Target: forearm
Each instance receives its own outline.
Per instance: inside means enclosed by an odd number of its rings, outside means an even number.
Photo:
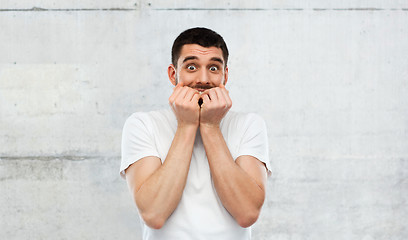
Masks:
[[[264,189],[234,161],[219,128],[217,127],[206,127],[200,126],[200,131],[207,156],[211,173],[217,193],[224,206],[242,227],[247,227],[253,224],[257,218],[264,201],[265,195]]]
[[[151,220],[157,226],[150,226],[156,228],[160,228],[175,209],[180,201],[186,182],[187,178],[192,154],[197,127],[188,126],[186,127],[178,127],[166,158],[164,162],[142,185],[135,193],[136,204],[137,204],[139,211],[145,221]]]

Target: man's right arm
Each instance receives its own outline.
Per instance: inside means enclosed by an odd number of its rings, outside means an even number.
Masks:
[[[130,166],[126,171],[126,177],[128,185],[138,208],[141,216],[147,225],[152,228],[157,229],[161,228],[167,219],[177,206],[181,198],[187,178],[196,131],[193,127],[178,128],[165,161],[162,165],[160,159],[152,156],[143,158]]]
[[[126,177],[128,185],[141,216],[146,224],[150,227],[156,229],[161,228],[177,206],[181,198],[186,183],[196,134],[199,123],[199,108],[198,104],[199,94],[194,90],[187,87],[177,86],[169,100],[171,106],[176,115],[178,123],[177,129],[167,156],[163,164],[159,158],[151,156],[142,158],[127,168],[126,173]]]

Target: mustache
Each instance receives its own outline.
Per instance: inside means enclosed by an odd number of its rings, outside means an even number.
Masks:
[[[216,87],[211,85],[205,84],[195,84],[197,85],[192,85],[191,88],[198,89],[210,89]]]

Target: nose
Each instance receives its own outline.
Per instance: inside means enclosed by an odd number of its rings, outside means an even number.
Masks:
[[[196,84],[209,84],[210,82],[210,77],[208,71],[205,69],[201,69],[199,74],[198,75],[196,79]]]

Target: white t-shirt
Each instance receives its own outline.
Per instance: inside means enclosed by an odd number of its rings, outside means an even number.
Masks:
[[[234,219],[224,207],[216,192],[211,176],[208,162],[199,130],[196,137],[186,185],[181,199],[177,207],[161,229],[156,230],[148,227],[141,218],[144,240],[185,240],[198,239],[209,240],[213,239],[220,240],[247,240],[251,238],[251,228],[241,228]],[[148,112],[138,112],[131,115],[127,120],[124,126],[122,138],[122,158],[120,170],[121,176],[125,177],[124,172],[131,164],[147,156],[157,156],[163,163],[169,150],[177,128],[177,119],[170,108],[163,110]],[[230,111],[221,121],[220,128],[234,161],[241,155],[250,155],[265,163],[269,174],[270,170],[268,152],[268,142],[265,123],[262,118],[255,114],[244,114]]]

